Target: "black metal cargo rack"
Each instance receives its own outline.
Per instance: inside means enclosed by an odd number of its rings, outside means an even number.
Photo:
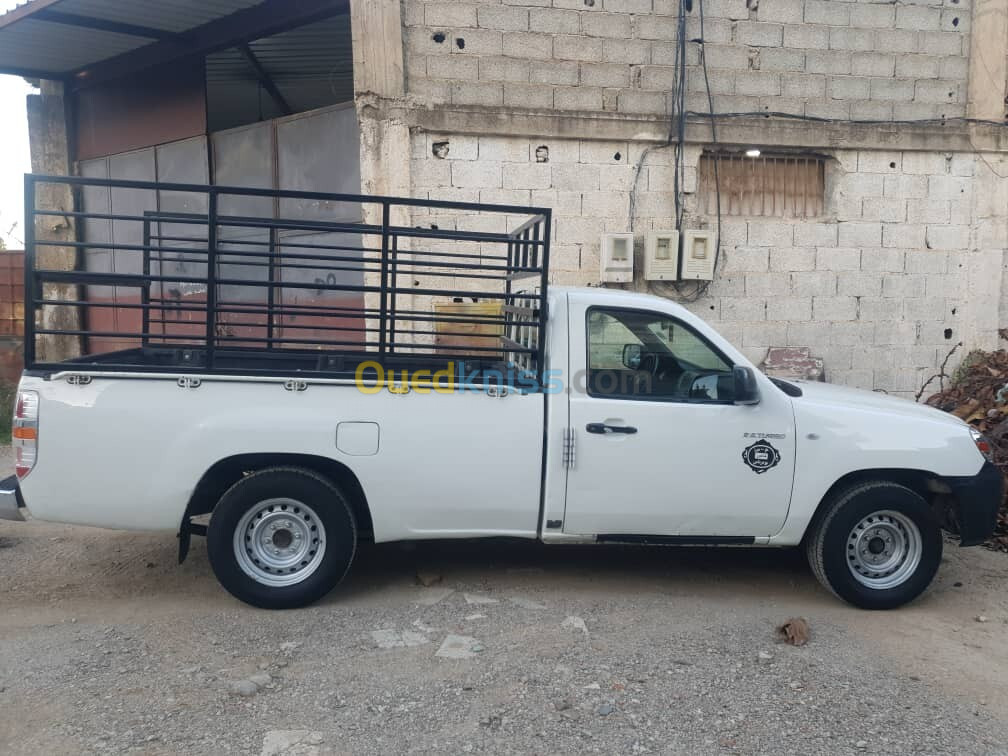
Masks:
[[[551,217],[550,209],[419,199],[70,177],[26,175],[25,362],[28,371],[184,373],[260,376],[348,378],[366,360],[390,369],[443,368],[448,361],[479,371],[512,371],[543,381]]]

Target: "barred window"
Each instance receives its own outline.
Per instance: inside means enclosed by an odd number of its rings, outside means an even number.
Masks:
[[[824,215],[825,197],[825,158],[812,155],[768,155],[749,157],[741,153],[721,153],[717,156],[705,152],[699,162],[699,210],[709,215],[717,214],[717,193],[715,185],[714,165],[716,160],[718,166],[722,215],[729,216],[804,218]]]

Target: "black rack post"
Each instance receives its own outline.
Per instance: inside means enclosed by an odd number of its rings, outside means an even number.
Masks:
[[[207,274],[206,309],[206,367],[208,371],[212,370],[214,365],[216,338],[217,284],[217,255],[218,231],[217,226],[218,194],[211,186],[208,190],[208,221]]]
[[[36,249],[35,238],[36,182],[36,177],[28,173],[25,177],[24,199],[25,205],[25,226],[24,230],[25,254],[24,274],[25,310],[24,361],[26,369],[36,362],[36,301],[43,298],[35,292]]]
[[[380,305],[379,328],[379,359],[384,360],[387,353],[388,302],[389,244],[390,206],[388,200],[382,200],[382,232],[380,270]]]

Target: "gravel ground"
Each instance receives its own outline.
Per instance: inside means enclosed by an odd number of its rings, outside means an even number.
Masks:
[[[982,550],[949,548],[937,584],[923,599],[897,612],[867,613],[842,605],[819,588],[797,552],[719,549],[565,548],[508,542],[395,545],[364,548],[346,583],[317,607],[275,614],[242,606],[216,586],[200,540],[184,567],[175,565],[176,543],[170,535],[109,532],[31,522],[0,525],[0,753],[215,753],[294,754],[431,752],[552,753],[1006,753],[1008,722],[1008,602],[1004,590],[1008,558]],[[793,615],[807,618],[813,631],[809,645],[798,648],[776,642],[775,627]]]

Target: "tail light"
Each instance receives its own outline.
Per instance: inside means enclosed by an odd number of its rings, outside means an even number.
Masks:
[[[38,392],[33,391],[20,391],[17,397],[12,428],[12,443],[16,452],[15,471],[18,478],[23,479],[29,474],[35,465],[37,458],[39,402]]]

